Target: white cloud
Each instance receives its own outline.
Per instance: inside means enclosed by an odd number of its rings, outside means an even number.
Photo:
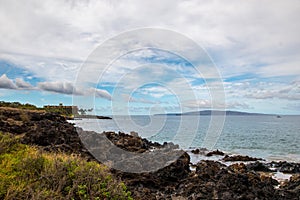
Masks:
[[[165,88],[160,86],[156,86],[154,87],[146,87],[139,90],[138,91],[139,93],[152,96],[153,97],[158,99],[162,97],[167,95],[171,95],[170,91],[169,91]]]
[[[95,96],[98,97],[103,98],[109,100],[111,100],[111,96],[109,92],[105,90],[101,89],[92,89],[89,91],[93,92],[93,91],[95,92]]]
[[[73,87],[82,63],[97,46],[109,38],[128,30],[144,27],[158,27],[176,31],[191,38],[206,49],[216,64],[223,78],[250,74],[257,78],[267,78],[291,76],[300,76],[300,39],[300,24],[299,17],[300,3],[296,0],[279,1],[267,0],[240,1],[234,0],[229,3],[221,0],[209,1],[186,0],[144,1],[135,0],[121,1],[99,1],[95,0],[85,1],[71,1],[31,0],[21,3],[16,0],[3,0],[0,7],[0,27],[5,27],[0,30],[0,60],[8,61],[29,72],[30,76],[44,80],[36,86],[32,86],[23,79],[10,80],[5,74],[0,77],[0,87],[12,89],[34,89],[65,94],[90,95],[110,100],[111,94],[105,90],[89,88],[84,90]],[[209,99],[210,91],[200,85],[190,85],[193,80],[202,78],[200,74],[190,71],[192,75],[183,78],[179,76],[185,74],[190,70],[183,66],[172,66],[177,74],[167,70],[156,68],[147,72],[134,68],[147,62],[147,58],[162,60],[167,55],[148,50],[133,53],[129,56],[116,61],[113,65],[104,75],[102,81],[112,86],[116,85],[129,94],[134,90],[148,82],[160,80],[168,90],[176,95],[180,101],[188,101],[194,96],[198,99]],[[235,98],[262,99],[271,99],[275,98],[296,101],[300,99],[297,85],[283,81],[279,84],[270,85],[254,84],[249,80],[241,78],[239,85],[225,84],[226,95],[231,101]],[[169,37],[158,39],[169,42],[176,49],[189,51],[191,58],[199,58],[199,52],[194,51],[180,41]],[[95,84],[103,65],[96,65],[86,74],[80,74],[88,80]],[[148,90],[147,94],[159,99],[165,97],[166,92],[156,88],[152,91]],[[202,68],[204,78],[215,78],[215,74],[206,68]],[[196,102],[203,106],[209,106],[209,102]],[[131,43],[138,45],[140,37]],[[145,102],[149,99],[135,99]],[[124,52],[129,50],[123,45]],[[244,107],[237,104],[232,106]]]
[[[19,88],[25,89],[29,89],[33,87],[30,83],[26,82],[21,78],[16,78],[15,81],[16,86]]]
[[[74,88],[72,84],[73,83],[68,83],[60,82],[56,81],[58,82],[42,82],[38,83],[38,88],[42,90],[47,91],[58,93],[67,94],[73,94]]]
[[[9,79],[6,75],[7,74],[3,74],[0,78],[0,88],[7,89],[15,89],[17,88],[15,84],[14,84],[12,80]]]
[[[120,2],[114,1],[52,1],[48,0],[42,1],[32,0],[22,3],[14,0],[1,2],[0,13],[0,27],[6,27],[0,30],[0,47],[6,47],[1,50],[1,58],[11,60],[39,76],[51,81],[63,80],[68,81],[74,80],[81,63],[98,44],[120,32],[141,27],[160,27],[177,31],[192,38],[206,47],[218,66],[222,67],[222,75],[229,76],[250,72],[256,73],[257,63],[265,63],[267,67],[273,65],[280,64],[288,67],[278,71],[277,75],[295,74],[294,66],[299,63],[299,40],[300,28],[298,20],[300,4],[297,0],[279,1],[245,1],[241,2],[235,0],[230,3],[222,1],[198,1],[194,0],[188,1],[143,1],[133,0]],[[45,63],[44,67],[36,64],[41,62]],[[271,74],[262,72],[262,76]],[[169,38],[161,38],[165,40],[172,40]],[[299,76],[300,71],[296,71]]]
[[[121,94],[122,97],[124,101],[133,103],[137,103],[150,104],[158,104],[162,102],[159,101],[155,101],[143,98],[134,98],[134,97],[127,94]]]
[[[38,88],[44,91],[46,91],[64,94],[72,95],[87,96],[91,96],[93,95],[98,98],[102,98],[104,99],[111,100],[111,96],[108,91],[102,89],[94,88],[91,87],[87,89],[88,88],[75,88],[73,84],[69,82],[60,82],[56,81],[58,82],[42,82],[38,83]]]
[[[213,106],[212,101],[205,99],[199,99],[197,100],[191,100],[183,102],[183,106],[193,110],[204,109],[213,109],[211,108],[218,109],[249,109],[250,107],[247,103],[243,102],[235,102],[237,101],[222,103],[217,103],[214,105]]]
[[[278,99],[291,100],[291,101],[295,100],[300,100],[300,82],[298,81],[292,81],[288,83],[274,82],[264,82],[252,83],[246,82],[240,83],[242,82],[228,84],[225,88],[226,93],[228,98],[237,98],[260,99]]]
[[[37,83],[37,86],[35,87],[21,79],[22,78],[16,78],[14,82],[14,80],[8,78],[6,74],[3,74],[0,78],[0,89],[9,89],[18,90],[20,89],[25,90],[23,89],[30,90],[37,90],[51,92],[68,95],[91,96],[93,95],[98,98],[102,98],[104,99],[111,100],[111,96],[109,92],[105,90],[91,87],[87,89],[88,88],[75,88],[74,85],[70,82],[63,82],[59,81],[51,82],[41,82]]]
[[[34,89],[32,85],[27,82],[26,82],[21,78],[16,78],[15,81],[9,78],[8,78],[6,74],[3,74],[0,78],[0,88],[9,89]]]

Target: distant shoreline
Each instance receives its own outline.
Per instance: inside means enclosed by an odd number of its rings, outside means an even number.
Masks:
[[[74,115],[76,116],[69,118],[72,119],[113,119],[111,117],[105,116],[91,115]]]
[[[270,116],[281,116],[277,114],[273,114],[255,113],[241,112],[237,111],[233,111],[227,110],[228,111],[218,110],[203,110],[201,111],[184,112],[182,113],[175,113],[157,114],[154,115],[162,115],[175,116],[192,115],[192,116],[199,115],[209,116],[212,115],[223,115],[240,116],[263,116],[261,115]]]

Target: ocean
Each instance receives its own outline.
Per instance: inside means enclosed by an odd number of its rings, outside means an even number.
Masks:
[[[300,162],[300,116],[282,116],[278,118],[275,116],[259,115],[257,116],[226,116],[224,123],[219,124],[220,130],[219,134],[212,134],[213,144],[209,149],[218,149],[229,154],[239,154],[262,158],[268,161],[286,160],[287,161]],[[188,151],[192,149],[204,147],[204,141],[208,134],[209,127],[212,126],[211,121],[211,116],[165,116],[156,115],[152,116],[114,116],[112,120],[86,119],[71,121],[85,130],[90,130],[98,132],[111,131],[130,133],[132,131],[138,132],[140,136],[152,141],[161,143],[166,142],[172,142],[178,145],[183,149]]]

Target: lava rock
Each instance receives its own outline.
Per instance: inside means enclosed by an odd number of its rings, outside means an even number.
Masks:
[[[284,161],[279,161],[281,162],[273,162],[269,163],[269,165],[275,168],[279,171],[285,173],[292,173],[290,174],[296,173],[300,173],[300,163],[296,163]]]
[[[232,156],[227,155],[222,159],[227,162],[229,161],[233,162],[231,161],[253,161],[264,160],[260,158],[256,158],[247,156],[238,155]]]
[[[204,153],[208,150],[205,148],[199,148],[201,149],[197,148],[192,150],[191,149],[191,153],[198,154],[206,154]]]
[[[256,162],[247,164],[247,169],[250,170],[265,172],[272,172],[272,171],[267,165],[257,161]]]
[[[206,154],[206,156],[211,157],[209,156],[218,155],[223,156],[226,154],[224,152],[217,150],[213,151],[212,151]]]

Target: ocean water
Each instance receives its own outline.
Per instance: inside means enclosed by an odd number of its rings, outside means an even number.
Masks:
[[[214,145],[209,149],[217,149],[232,154],[240,154],[263,158],[267,160],[285,160],[289,161],[300,162],[300,116],[282,116],[282,118],[278,118],[274,116],[226,116],[225,121],[222,127],[219,137],[213,136]],[[84,119],[71,121],[85,130],[90,130],[98,132],[109,131],[119,131],[127,133],[134,131],[138,132],[140,136],[144,137],[152,141],[161,142],[172,142],[180,145],[180,147],[186,150],[204,147],[203,144],[204,139],[207,135],[211,120],[211,116],[120,116],[116,116],[111,120]]]

